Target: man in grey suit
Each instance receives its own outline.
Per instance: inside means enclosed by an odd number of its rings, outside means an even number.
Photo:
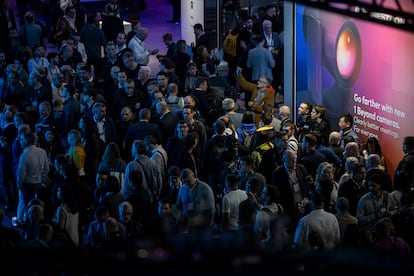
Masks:
[[[257,43],[256,47],[250,50],[248,54],[247,63],[247,67],[252,69],[252,77],[251,75],[252,82],[256,82],[262,77],[267,77],[271,82],[273,79],[272,69],[275,65],[275,62],[271,53],[268,49],[264,47],[265,41],[264,34],[262,33],[256,36]]]

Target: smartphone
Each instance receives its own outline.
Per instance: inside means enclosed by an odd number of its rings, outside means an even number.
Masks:
[[[237,76],[240,75],[241,71],[241,68],[240,67],[236,67],[236,74]]]
[[[12,218],[12,225],[13,227],[17,227],[17,218],[18,217],[14,216]]]

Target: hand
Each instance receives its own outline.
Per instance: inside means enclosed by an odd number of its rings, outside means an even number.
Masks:
[[[253,202],[251,203],[258,204],[258,200],[256,196],[253,192],[247,191],[249,192],[246,192],[248,196],[248,198]]]
[[[242,68],[240,67],[236,67],[236,76],[239,76],[241,74],[242,70]]]
[[[159,51],[159,49],[155,49],[151,51],[150,54],[152,55],[156,55]]]
[[[249,107],[252,107],[253,105],[253,101],[249,101],[248,104]]]

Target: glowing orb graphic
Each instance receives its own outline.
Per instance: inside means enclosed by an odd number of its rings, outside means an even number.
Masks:
[[[353,32],[349,29],[345,29],[340,35],[337,42],[336,56],[337,64],[338,69],[341,76],[346,79],[352,76],[353,72],[358,61],[359,44]]]

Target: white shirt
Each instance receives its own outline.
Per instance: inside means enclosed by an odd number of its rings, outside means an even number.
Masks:
[[[21,188],[23,185],[23,183],[29,183],[36,184],[40,183],[41,173],[48,174],[49,170],[49,163],[46,151],[42,148],[32,145],[24,148],[22,153],[20,157],[16,175],[17,179],[17,187]]]
[[[87,61],[87,56],[85,47],[83,43],[82,42],[78,42],[76,46],[75,47],[78,51],[80,54],[82,58],[82,61],[86,63]]]
[[[230,215],[226,225],[225,224],[226,230],[238,230],[239,206],[240,203],[248,198],[246,192],[246,191],[238,189],[236,190],[231,190],[230,192],[223,196],[222,201],[222,213],[229,213]]]
[[[115,47],[116,49],[116,53],[118,53],[123,50],[127,48],[127,46],[126,45],[122,45],[120,48],[117,44]]]
[[[105,118],[100,121],[96,121],[98,120],[94,119],[98,130],[98,135],[100,139],[104,142],[106,142],[105,133],[104,125],[105,121]]]
[[[58,225],[58,226],[61,230],[65,230],[73,242],[77,247],[79,246],[79,242],[80,240],[78,227],[79,225],[79,213],[72,214],[68,209],[68,206],[64,204],[64,205],[58,207],[58,208],[55,214],[55,218],[54,220]]]
[[[142,41],[136,36],[134,36],[129,43],[128,46],[132,51],[135,58],[138,64],[143,65],[148,65],[149,61],[150,53],[147,49],[146,45],[145,45],[144,41]]]
[[[298,223],[295,233],[294,238],[294,243],[300,246],[308,245],[309,239],[312,232],[318,233],[321,240],[323,244],[325,249],[334,249],[336,245],[340,242],[340,230],[338,221],[334,214],[328,213],[322,208],[320,209],[316,209],[312,211],[307,215],[301,218]]]
[[[49,68],[49,63],[47,59],[48,58],[42,57],[35,57],[30,59],[29,60],[27,65],[28,67],[28,72],[29,74],[35,71],[38,67],[42,66],[46,68]]]

